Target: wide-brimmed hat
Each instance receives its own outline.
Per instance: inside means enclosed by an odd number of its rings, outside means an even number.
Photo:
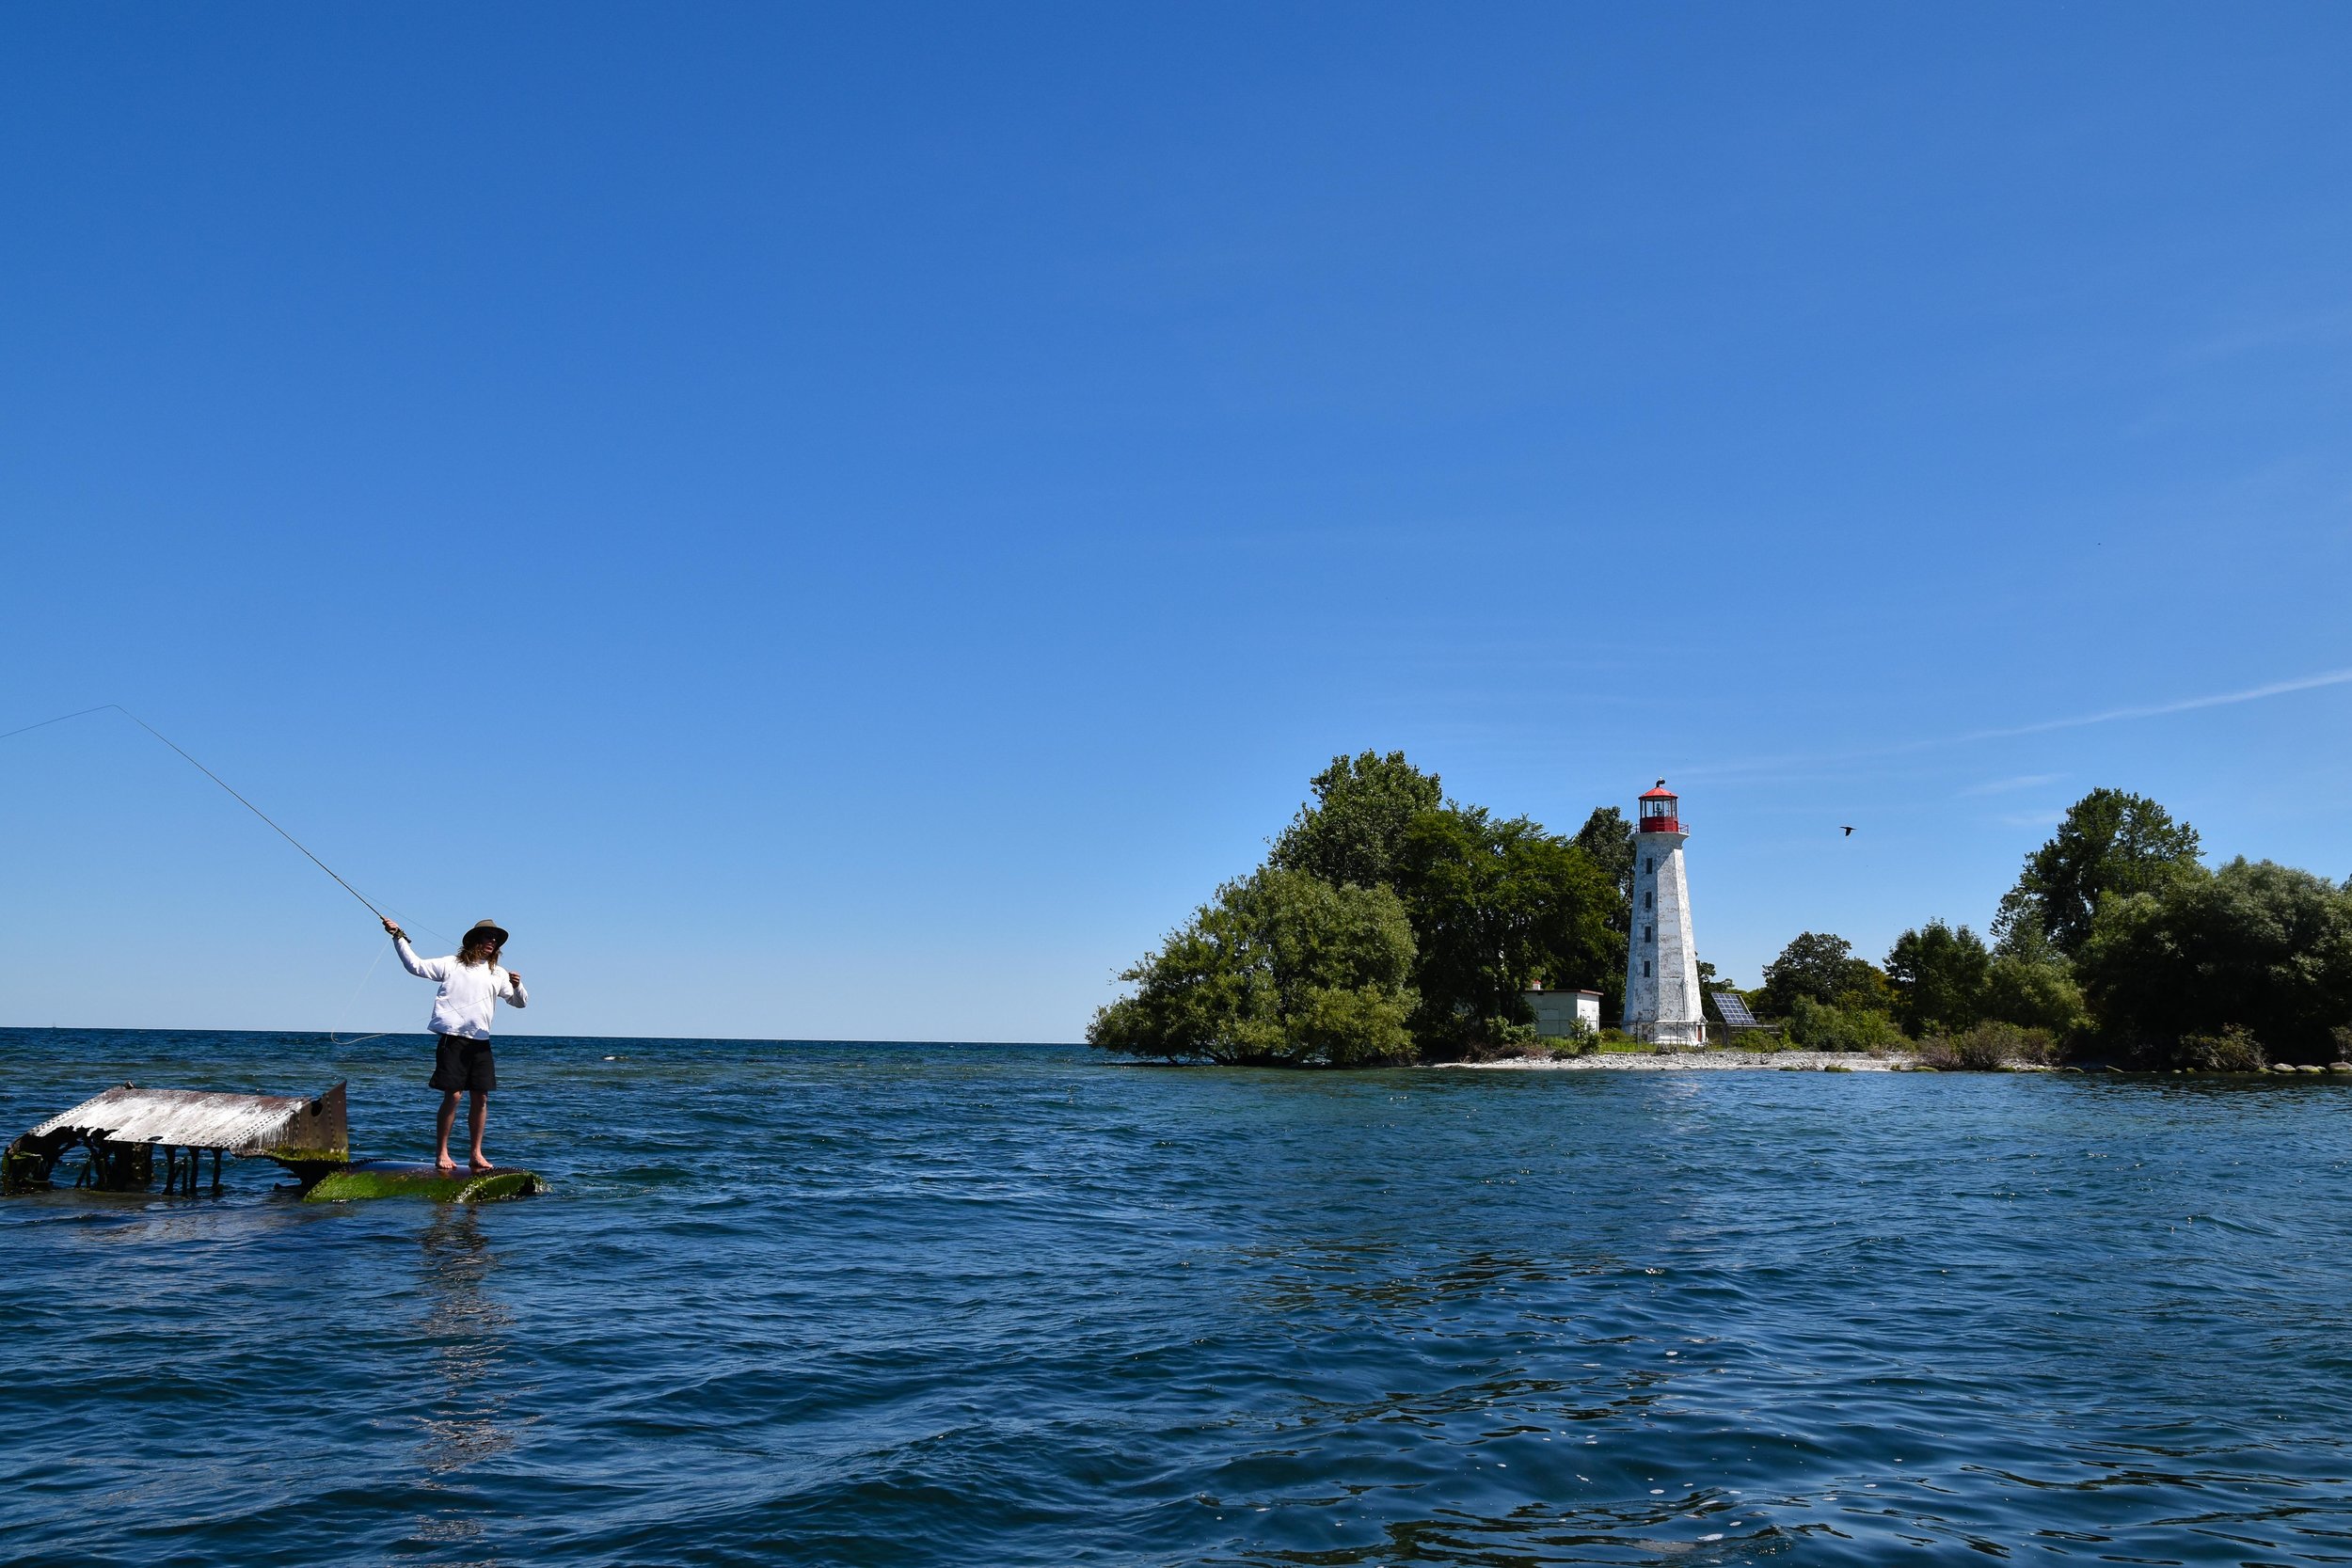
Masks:
[[[467,945],[486,935],[494,944],[502,947],[510,939],[509,933],[491,920],[485,918],[476,923],[469,931],[461,946]]]

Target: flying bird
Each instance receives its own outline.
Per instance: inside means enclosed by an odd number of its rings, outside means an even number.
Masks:
[[[1850,825],[1841,825],[1844,836],[1851,836],[1854,831],[1853,827]]]

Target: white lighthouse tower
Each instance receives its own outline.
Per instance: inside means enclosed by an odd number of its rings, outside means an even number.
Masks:
[[[1678,816],[1678,799],[1661,781],[1639,799],[1623,1029],[1634,1038],[1669,1047],[1698,1048],[1706,1044],[1706,1028],[1692,932],[1683,851],[1689,834]]]

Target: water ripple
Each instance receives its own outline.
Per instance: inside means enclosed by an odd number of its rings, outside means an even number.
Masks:
[[[2336,1196],[2352,1163],[2347,1085],[1990,1077],[1387,1073],[1328,1078],[1112,1067],[1064,1049],[505,1040],[492,1148],[553,1179],[552,1197],[479,1210],[293,1204],[250,1166],[220,1201],[48,1195],[0,1204],[0,1556],[11,1561],[341,1563],[1263,1564],[1837,1563],[2022,1558],[2198,1564],[2352,1561],[2351,1224]],[[421,1041],[374,1041],[362,1054],[281,1037],[1,1031],[0,1122],[21,1126],[122,1078],[224,1088],[296,1089],[347,1075],[363,1148],[416,1155],[431,1111]]]

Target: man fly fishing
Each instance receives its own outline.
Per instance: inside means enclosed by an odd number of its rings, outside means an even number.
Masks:
[[[437,1168],[449,1173],[456,1168],[448,1148],[461,1091],[469,1094],[470,1170],[480,1174],[496,1169],[483,1148],[489,1092],[496,1086],[490,1031],[495,1003],[501,1000],[518,1009],[528,1004],[520,975],[501,968],[497,961],[510,934],[486,918],[468,931],[458,953],[445,958],[419,959],[401,927],[384,917],[384,929],[392,936],[398,956],[409,974],[439,983],[428,1028],[437,1037],[437,1064],[429,1084],[444,1093],[437,1118]]]

